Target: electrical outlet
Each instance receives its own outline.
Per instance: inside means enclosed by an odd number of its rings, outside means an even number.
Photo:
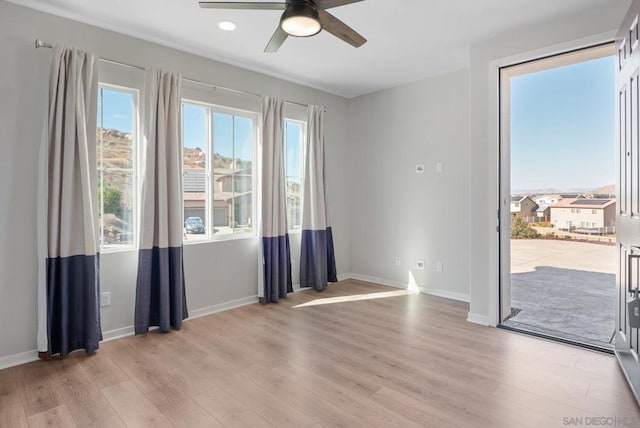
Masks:
[[[417,260],[416,264],[416,268],[419,270],[424,270],[425,266],[425,264],[424,260]]]
[[[442,162],[437,162],[436,167],[436,172],[438,173],[442,173],[443,171],[443,166]]]
[[[435,268],[436,270],[436,272],[441,272],[443,271],[443,267],[442,262],[436,262]]]
[[[400,266],[401,264],[401,259],[400,257],[396,257],[395,260],[395,264],[396,266]]]
[[[100,295],[100,303],[101,307],[103,307],[110,306],[111,302],[111,297],[110,292],[102,292]]]

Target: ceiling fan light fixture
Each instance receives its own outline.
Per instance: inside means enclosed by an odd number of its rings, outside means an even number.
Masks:
[[[299,37],[307,37],[312,36],[318,33],[323,29],[316,8],[305,2],[301,2],[299,3],[292,3],[288,5],[281,18],[280,25],[283,31],[292,36]]]
[[[218,27],[222,30],[227,31],[233,31],[237,28],[237,24],[236,23],[232,21],[225,20],[218,23]]]

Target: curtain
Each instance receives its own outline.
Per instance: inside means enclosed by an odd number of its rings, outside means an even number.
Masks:
[[[142,178],[140,236],[134,325],[136,334],[146,334],[150,326],[158,326],[161,332],[167,332],[171,328],[180,330],[183,320],[188,317],[184,278],[182,238],[183,226],[181,116],[180,74],[149,69],[146,76],[145,85],[144,149]]]
[[[286,187],[285,183],[283,129],[284,125],[283,100],[263,96],[262,115],[263,124],[262,153],[262,236],[263,268],[264,272],[263,286],[259,293],[260,303],[273,303],[282,298],[286,298],[287,294],[293,291],[291,273],[290,245],[287,226],[286,207]]]
[[[97,349],[102,338],[99,304],[99,272],[96,139],[97,93],[98,89],[97,60],[93,54],[70,48],[59,47],[54,50],[50,73],[48,118],[40,153],[39,220],[38,337],[38,350],[45,355],[67,354],[80,348],[91,354]]]
[[[329,282],[337,282],[337,278],[332,233],[328,210],[324,144],[324,108],[317,106],[309,106],[307,114],[307,138],[304,158],[302,228],[300,268],[300,286],[313,288],[320,291],[326,288]]]

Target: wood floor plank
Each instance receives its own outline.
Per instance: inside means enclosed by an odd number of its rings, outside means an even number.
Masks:
[[[269,389],[265,389],[253,381],[252,377],[246,374],[239,372],[227,372],[227,374],[218,376],[218,385],[231,396],[248,407],[271,424],[277,427],[305,428],[314,425],[315,421],[304,414],[288,403],[274,397]]]
[[[324,397],[328,402],[357,417],[371,426],[398,427],[417,427],[421,425],[404,417],[404,416],[376,403],[365,396],[353,392],[349,389],[301,367],[294,368],[288,365],[274,368],[274,374],[280,377],[307,387],[319,396]]]
[[[252,374],[254,381],[266,389],[270,390],[272,394],[283,401],[290,402],[295,398],[295,404],[302,412],[322,425],[328,427],[338,427],[369,426],[366,422],[354,415],[329,402],[325,397],[313,391],[308,387],[303,386],[296,382],[279,377],[274,370],[253,370]]]
[[[176,427],[193,428],[216,428],[224,426],[199,405],[188,395],[179,391],[174,388],[169,387],[151,391],[146,394],[149,399]]]
[[[109,342],[101,345],[101,349],[94,355],[89,355],[84,358],[79,358],[78,363],[84,368],[86,372],[90,374],[92,380],[99,389],[114,385],[121,382],[128,380],[128,378],[124,372],[115,364],[111,360],[102,349],[113,346],[114,342]]]
[[[132,381],[127,381],[103,389],[102,392],[123,421],[127,427],[173,427],[171,423],[163,414],[136,386]]]
[[[78,359],[68,359],[61,362],[59,370],[55,377],[61,394],[68,409],[77,425],[81,427],[99,427],[110,428],[125,427],[122,421],[86,371],[78,362]]]
[[[30,416],[28,419],[30,428],[72,428],[77,427],[69,411],[64,404]]]
[[[258,428],[269,427],[275,427],[261,417],[250,408],[229,395],[226,391],[219,387],[214,387],[195,397],[197,403],[225,426],[230,427],[245,427],[249,428],[254,427]]]
[[[31,363],[18,367],[18,372],[16,378],[22,399],[22,404],[28,417],[65,404],[54,381],[55,375],[61,364],[61,360],[54,360],[52,361],[39,361]]]
[[[4,370],[0,372],[0,427],[9,427],[24,428],[28,426],[26,415],[23,408],[19,391],[15,379],[15,375],[16,369]]]
[[[410,396],[406,395],[387,387],[383,387],[371,396],[372,400],[392,410],[402,414],[415,422],[423,424],[423,426],[436,428],[445,426],[453,428],[459,428],[476,426],[473,419],[466,418],[454,412],[450,414],[432,403],[425,403]]]

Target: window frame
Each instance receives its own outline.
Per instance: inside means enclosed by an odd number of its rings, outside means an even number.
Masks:
[[[213,102],[196,99],[184,95],[181,100],[181,126],[183,130],[181,137],[181,144],[184,151],[184,104],[207,108],[206,123],[206,150],[207,155],[206,164],[207,184],[205,202],[205,212],[207,229],[205,233],[205,238],[191,241],[183,239],[183,245],[194,245],[215,242],[223,242],[232,240],[256,238],[258,234],[258,228],[256,224],[258,210],[257,206],[258,200],[257,196],[258,186],[258,150],[260,130],[259,112],[221,105]],[[218,235],[211,233],[214,226],[215,211],[213,195],[215,174],[213,166],[214,143],[213,132],[214,134],[213,113],[218,113],[247,118],[251,119],[253,123],[252,166],[252,209],[251,213],[252,223],[252,232],[224,234]],[[183,208],[183,226],[185,221]],[[184,175],[184,161],[182,165]],[[184,189],[183,191],[183,205],[184,203]]]
[[[291,123],[301,125],[300,138],[301,145],[300,150],[299,168],[300,174],[300,224],[298,228],[292,228],[291,225],[287,224],[288,234],[302,234],[302,214],[304,195],[304,165],[307,136],[307,121],[293,118],[285,116],[283,126],[284,124],[284,130],[283,134],[285,138],[283,142],[285,171],[285,185],[288,177],[286,169],[287,162],[286,161],[287,148],[286,133],[286,127],[287,123]]]
[[[99,229],[98,244],[100,253],[112,253],[137,250],[140,230],[140,199],[140,173],[141,125],[140,100],[142,96],[142,91],[134,78],[117,78],[106,73],[106,77],[101,76],[97,86],[99,92],[103,89],[130,94],[133,98],[132,103],[132,169],[132,236],[129,244],[110,245],[104,244],[104,229],[102,221],[104,205],[103,199],[98,196]],[[96,186],[103,176],[104,165],[101,170],[98,166],[98,155],[100,155],[100,162],[103,163],[102,153],[103,139],[97,140],[96,151],[100,145],[100,153],[96,152]],[[99,108],[100,113],[103,113],[103,109]],[[102,117],[100,117],[101,123],[103,123]],[[102,99],[99,95],[97,99]]]

